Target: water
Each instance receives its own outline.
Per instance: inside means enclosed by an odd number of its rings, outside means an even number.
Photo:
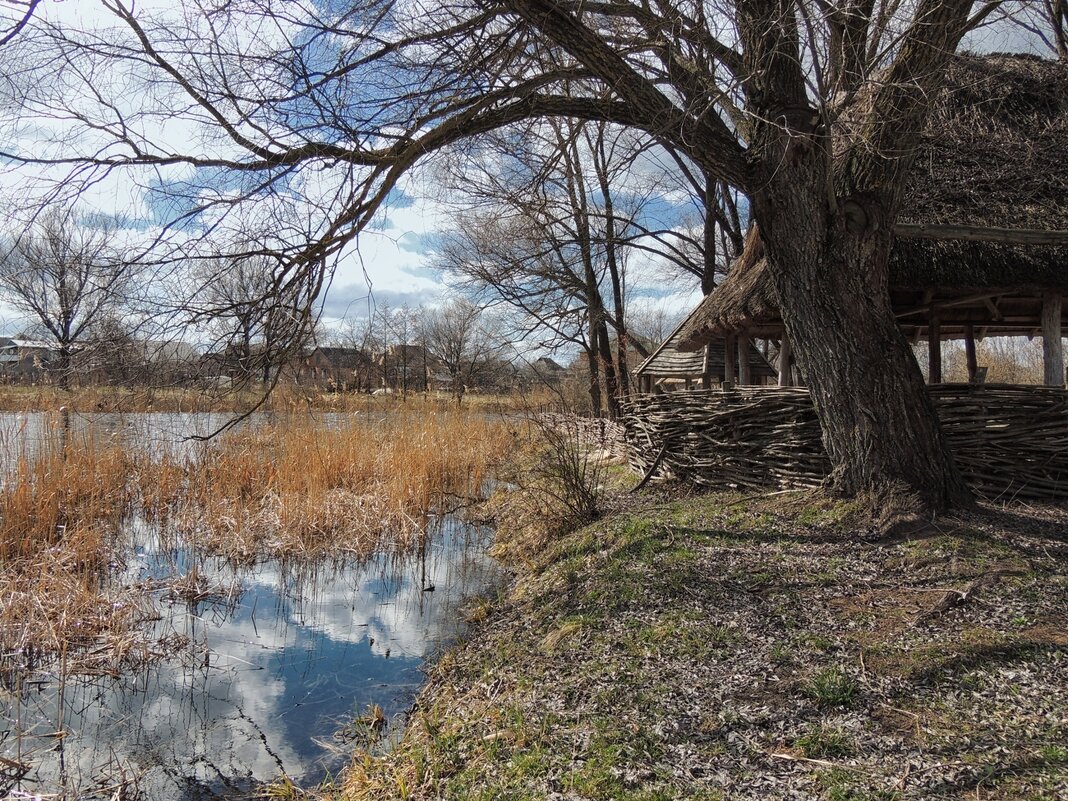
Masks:
[[[389,722],[384,734],[386,740],[403,725],[403,714],[423,682],[423,665],[459,632],[461,600],[500,582],[500,571],[485,554],[488,532],[445,517],[420,553],[403,556],[382,553],[364,564],[287,564],[274,560],[243,568],[180,546],[164,548],[151,525],[130,525],[130,555],[112,578],[117,583],[143,586],[161,615],[147,634],[168,656],[142,669],[113,676],[61,677],[58,663],[0,696],[0,794],[81,798],[210,799],[246,792],[257,783],[286,775],[299,785],[310,786],[342,769],[369,728],[356,722],[374,704],[381,706]],[[182,600],[166,589],[173,579],[193,574],[214,593],[197,601]]]

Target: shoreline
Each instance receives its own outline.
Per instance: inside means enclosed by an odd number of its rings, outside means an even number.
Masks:
[[[826,799],[832,801],[970,798],[1051,800],[1068,796],[1068,514],[1063,508],[983,509],[943,520],[911,535],[883,537],[857,522],[853,507],[809,492],[776,497],[712,494],[673,498],[657,487],[613,501],[617,509],[598,521],[533,548],[502,526],[498,547],[518,577],[504,594],[477,605],[467,635],[433,666],[399,743],[388,755],[358,754],[331,798],[582,799]]]
[[[80,414],[182,413],[244,414],[250,411],[276,413],[301,412],[305,411],[351,413],[385,410],[408,409],[415,411],[458,409],[454,396],[444,392],[372,395],[367,393],[335,392],[283,384],[272,390],[265,403],[263,391],[248,389],[230,391],[172,387],[151,387],[91,386],[65,390],[50,386],[0,385],[0,413],[58,413],[64,410]],[[458,408],[481,411],[516,411],[536,406],[544,400],[539,396],[525,397],[520,394],[489,394],[467,393]]]

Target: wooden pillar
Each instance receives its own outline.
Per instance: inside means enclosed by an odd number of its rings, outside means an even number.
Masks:
[[[937,315],[931,314],[928,323],[928,359],[929,375],[928,382],[932,385],[942,383],[941,343],[940,322]]]
[[[784,387],[792,385],[791,379],[792,351],[789,338],[784,329],[782,335],[780,344],[778,386]]]
[[[784,328],[783,333],[783,339],[779,341],[779,387],[791,387],[795,385],[790,378],[790,369],[794,364],[794,348],[790,348],[790,339]]]
[[[1063,305],[1063,297],[1059,294],[1048,294],[1043,299],[1041,321],[1043,340],[1044,372],[1044,384],[1052,386],[1063,386],[1065,382],[1065,369],[1062,337],[1063,335],[1061,322]]]
[[[751,384],[751,373],[749,357],[750,343],[750,338],[747,332],[741,332],[737,338],[738,364],[738,381],[739,385],[747,385]]]
[[[727,334],[724,343],[724,369],[723,384],[733,384],[735,380],[735,359],[736,337],[734,334]]]
[[[711,368],[711,361],[712,343],[710,342],[705,345],[704,350],[702,370],[702,388],[707,390],[711,388],[712,381]]]
[[[978,370],[975,337],[973,325],[967,325],[965,328],[965,342],[966,358],[968,379],[969,383],[974,383]]]

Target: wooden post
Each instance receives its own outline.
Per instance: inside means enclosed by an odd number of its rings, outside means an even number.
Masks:
[[[737,338],[738,364],[738,381],[739,385],[747,385],[751,384],[751,373],[749,357],[750,343],[750,338],[747,332],[741,332]]]
[[[711,361],[712,343],[710,342],[705,344],[702,369],[702,388],[707,390],[711,388],[712,383],[711,366]]]
[[[937,315],[932,314],[929,318],[928,325],[928,336],[929,384],[933,385],[942,383],[940,320]]]
[[[792,362],[792,352],[788,336],[784,329],[780,343],[778,385],[782,387],[792,386],[790,375]]]
[[[1063,301],[1061,294],[1048,294],[1043,299],[1041,320],[1043,339],[1044,373],[1044,384],[1052,386],[1063,386],[1065,382],[1065,371],[1061,324]]]
[[[969,383],[974,383],[978,370],[975,337],[974,332],[974,327],[970,324],[965,326],[965,342],[966,358],[968,379]]]
[[[690,376],[686,376],[685,381],[685,390],[689,392],[692,388],[692,381]]]
[[[724,343],[724,371],[723,384],[733,384],[735,380],[735,359],[736,337],[734,334],[727,334]]]

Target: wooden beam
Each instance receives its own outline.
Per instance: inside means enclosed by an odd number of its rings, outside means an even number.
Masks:
[[[1002,228],[985,226],[898,223],[894,227],[894,233],[898,238],[992,242],[1031,245],[1068,245],[1068,231],[1052,230]]]
[[[941,342],[940,322],[937,315],[932,315],[929,320],[928,331],[928,382],[932,385],[942,383]]]
[[[749,357],[750,343],[750,339],[747,333],[743,332],[738,335],[737,340],[738,362],[738,383],[741,385],[748,385],[752,383]]]
[[[974,330],[973,326],[967,325],[965,328],[965,344],[968,379],[969,383],[973,383],[978,371],[976,349]]]
[[[997,303],[1000,299],[995,300],[988,298],[983,301],[990,314],[992,321],[1001,321],[1002,316],[998,308]]]
[[[702,389],[711,389],[712,380],[710,361],[712,346],[711,342],[705,344],[704,351],[702,369]]]
[[[1043,297],[1041,320],[1043,339],[1044,373],[1044,384],[1052,386],[1065,386],[1065,369],[1062,336],[1062,319],[1063,299],[1060,294],[1049,294]]]
[[[736,337],[733,333],[725,336],[724,349],[724,367],[723,384],[733,384],[735,380],[735,359]]]
[[[779,366],[778,385],[782,387],[791,386],[791,382],[790,378],[792,359],[792,352],[788,335],[784,331],[781,339],[779,357]]]
[[[992,298],[1000,297],[1004,292],[987,293],[951,298],[932,303],[928,302],[921,306],[898,312],[895,316],[899,318],[920,314],[926,314],[938,310],[974,304],[980,304]]]

